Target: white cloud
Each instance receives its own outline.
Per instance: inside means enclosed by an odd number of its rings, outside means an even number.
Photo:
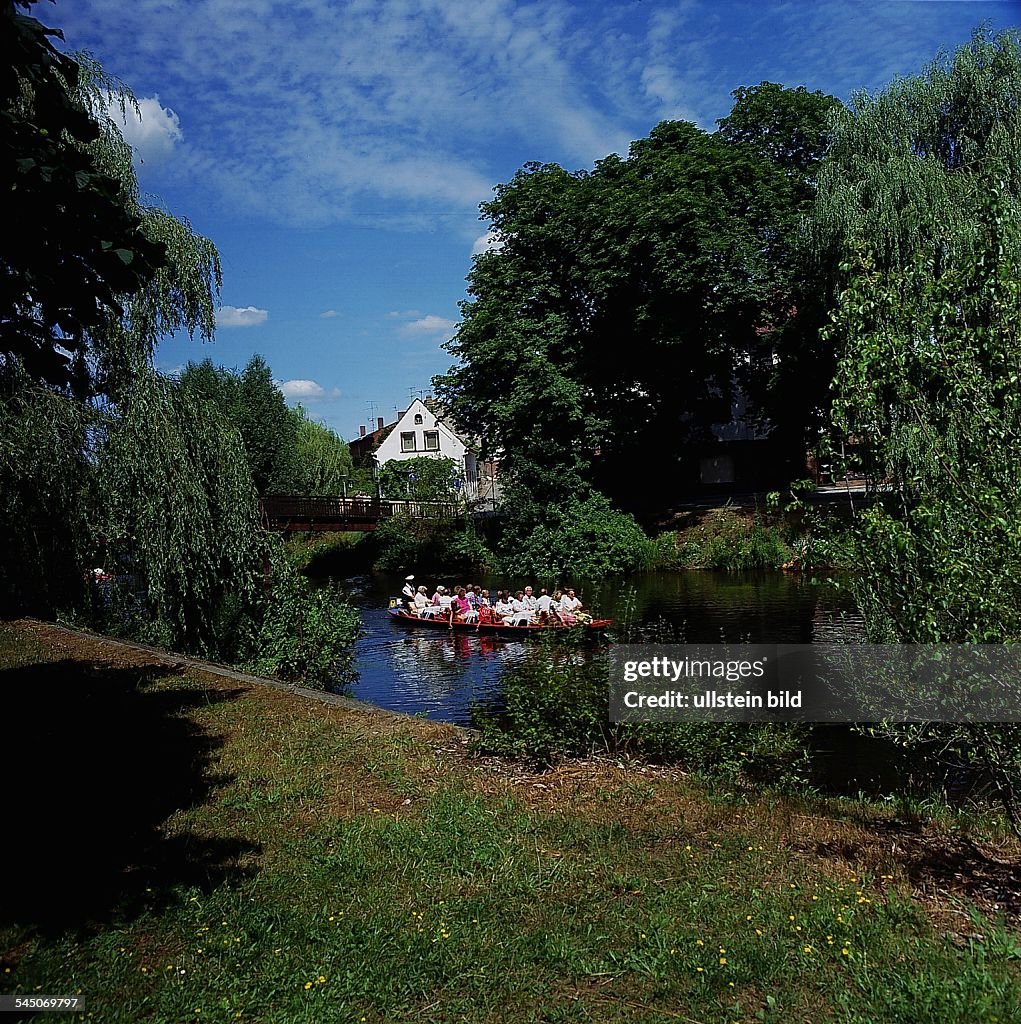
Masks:
[[[245,307],[223,306],[217,311],[216,318],[217,326],[224,328],[243,327],[249,327],[261,325],[268,319],[268,310],[262,309],[252,306]]]
[[[594,4],[568,0],[397,0],[393,3],[260,0],[194,0],[184,18],[168,0],[136,0],[130,5],[81,0],[61,10],[66,38],[114,59],[115,68],[149,94],[137,132],[151,131],[161,146],[175,151],[174,168],[182,184],[202,184],[202,199],[287,224],[328,225],[343,222],[433,230],[472,224],[477,204],[527,160],[554,161],[580,168],[644,135],[664,116],[690,117],[709,130],[731,108],[730,90],[765,79],[845,94],[853,87],[874,88],[897,74],[918,70],[948,36],[933,29],[944,8],[970,9],[967,3],[880,3],[687,0]],[[173,101],[188,130],[185,144],[175,115],[153,95],[157,88]],[[927,20],[927,34],[913,32],[914,23]]]
[[[287,381],[278,382],[278,386],[286,398],[294,400],[313,400],[322,398],[326,396],[326,391],[320,384],[313,380],[305,379],[295,379]]]
[[[137,110],[129,104],[122,110],[117,103],[108,108],[111,117],[121,130],[126,141],[133,149],[137,160],[149,166],[157,166],[166,162],[183,138],[179,116],[171,109],[163,107],[158,95],[139,99]]]
[[[491,230],[476,238],[473,244],[472,251],[473,256],[492,251],[499,251],[503,246],[503,242],[497,238],[496,233]]]
[[[427,335],[445,333],[450,334],[456,325],[454,321],[433,314],[429,314],[402,326],[401,331],[408,334],[422,334]]]
[[[513,0],[476,0],[468,10],[462,0],[404,0],[391,4],[305,0],[297,5],[252,0],[241,18],[237,5],[226,0],[194,0],[188,19],[175,17],[165,0],[142,0],[116,11],[94,0],[87,0],[69,18],[75,39],[117,56],[128,80],[158,82],[187,122],[189,142],[182,149],[180,173],[206,185],[230,204],[286,223],[327,224],[343,221],[407,224],[426,230],[476,213],[478,203],[492,196],[492,186],[526,159],[557,159],[577,166],[604,155],[631,131],[615,111],[606,111],[602,88],[584,65],[590,45],[578,32],[582,23],[565,0],[523,5]],[[164,113],[164,134],[180,125]]]
[[[330,319],[338,317],[339,315],[338,311],[332,309],[323,311],[318,316],[323,319]]]

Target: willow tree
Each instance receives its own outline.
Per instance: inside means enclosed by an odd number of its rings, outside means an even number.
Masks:
[[[812,232],[819,251],[836,268],[843,264],[852,265],[866,242],[879,269],[911,266],[920,252],[932,255],[937,273],[956,260],[981,258],[985,239],[978,215],[992,175],[1001,186],[1006,216],[1011,216],[1021,195],[1021,48],[1015,33],[992,36],[981,28],[969,43],[951,55],[940,56],[919,75],[897,80],[875,95],[859,94],[846,109],[838,107],[832,115],[829,153],[820,168]],[[843,282],[852,271],[844,268]]]
[[[109,553],[124,560],[133,580],[134,626],[172,647],[201,650],[211,655],[230,658],[236,653],[235,624],[247,616],[257,599],[265,546],[259,531],[251,475],[239,433],[214,403],[201,399],[175,381],[151,372],[138,372],[111,422],[98,458],[98,525]]]
[[[341,495],[353,475],[353,464],[350,448],[338,434],[323,424],[311,419],[303,406],[299,405],[290,412],[296,425],[297,436],[295,458],[296,485],[300,493],[311,495]]]
[[[939,59],[916,78],[897,81],[877,97],[862,97],[836,121],[832,157],[820,177],[818,230],[839,261],[839,291],[828,336],[839,352],[839,368],[834,382],[836,422],[846,433],[870,447],[877,463],[876,503],[860,520],[856,537],[858,561],[867,571],[852,581],[871,636],[879,642],[1017,643],[1021,638],[1021,479],[1014,454],[1021,445],[1021,50],[1015,36],[978,34],[953,56]],[[887,734],[908,744],[924,744],[955,764],[978,769],[994,781],[1016,829],[1021,829],[1021,726],[968,723],[963,704],[947,723],[883,727]]]
[[[135,102],[129,91],[107,77],[89,57],[60,54],[50,40],[60,34],[4,4],[0,45],[10,61],[0,72],[0,118],[5,128],[0,150],[5,226],[23,226],[22,235],[4,231],[0,264],[0,368],[3,380],[0,458],[3,510],[13,534],[0,555],[0,593],[17,606],[46,610],[76,602],[83,570],[114,554],[137,570],[148,603],[163,621],[178,623],[184,635],[201,634],[213,613],[211,588],[205,585],[207,563],[224,571],[223,585],[245,593],[259,560],[250,547],[254,498],[231,471],[221,479],[203,468],[231,458],[232,434],[223,436],[152,376],[151,357],[160,337],[179,329],[211,339],[220,274],[215,246],[165,209],[142,202],[129,148],[110,112]],[[23,582],[34,577],[62,581],[31,601]],[[159,505],[160,528],[134,528],[131,517],[146,521],[146,502]],[[168,447],[189,454],[161,478]],[[164,585],[177,572],[193,576],[194,586]],[[103,501],[97,506],[97,464],[104,465]],[[215,532],[203,527],[204,515],[218,520]],[[205,494],[203,509],[197,511],[197,489]]]

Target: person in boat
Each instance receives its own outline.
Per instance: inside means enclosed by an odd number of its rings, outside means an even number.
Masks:
[[[497,624],[498,620],[493,608],[490,604],[488,598],[483,597],[483,602],[478,609],[479,621],[481,625]]]
[[[506,624],[510,624],[510,618],[514,612],[513,606],[509,598],[509,594],[501,590],[497,592],[497,598],[496,603],[493,609],[496,618]]]
[[[576,619],[573,613],[565,609],[563,600],[566,595],[560,590],[556,590],[553,595],[553,608],[560,623],[568,626],[576,624]]]
[[[524,592],[518,591],[511,602],[512,612],[508,625],[526,626],[531,624],[533,616],[533,611],[529,608],[524,599],[525,597]]]
[[[413,582],[415,578],[413,574],[405,577],[405,582],[402,591],[402,595],[405,607],[410,613],[413,609],[416,591]]]
[[[454,598],[451,603],[450,608],[450,621],[452,625],[456,621],[469,622],[473,622],[477,620],[477,613],[473,611],[470,603],[467,597],[466,587],[459,587]]]
[[[520,599],[521,603],[526,607],[528,611],[533,612],[537,610],[537,599],[534,595],[532,586],[526,586]]]
[[[421,616],[424,609],[426,609],[430,604],[427,594],[427,588],[423,585],[419,585],[414,598],[414,605],[411,610],[413,615]]]
[[[449,608],[450,598],[445,589],[442,585],[438,585],[428,605],[420,613],[422,617],[427,617],[446,616]]]
[[[544,626],[551,625],[559,625],[559,619],[557,616],[553,600],[546,588],[541,588],[540,593],[536,601],[536,613],[539,624]]]
[[[592,621],[592,616],[584,609],[583,604],[576,594],[574,588],[568,588],[566,592],[563,596],[560,603],[560,610],[573,617],[578,623],[585,624]]]

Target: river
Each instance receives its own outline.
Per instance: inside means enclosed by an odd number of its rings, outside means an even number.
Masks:
[[[675,572],[651,572],[586,588],[581,594],[585,604],[614,619],[617,635],[627,631],[633,640],[681,643],[812,643],[853,635],[861,625],[848,598],[824,580],[814,581],[799,574],[774,572],[730,573],[690,570]],[[357,648],[358,679],[346,692],[378,706],[439,721],[468,724],[472,701],[498,699],[504,673],[524,656],[528,642],[410,630],[392,623],[386,613],[389,596],[400,593],[403,578],[380,573],[335,580],[361,611],[364,631]],[[420,580],[433,588],[438,582],[449,586],[468,581],[438,576]],[[470,581],[494,588],[509,581],[483,578]]]

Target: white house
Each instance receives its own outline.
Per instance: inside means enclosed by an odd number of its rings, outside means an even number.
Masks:
[[[349,444],[356,464],[382,466],[391,461],[403,461],[420,457],[450,458],[454,461],[462,477],[466,496],[492,498],[496,496],[496,467],[492,462],[480,463],[477,443],[454,430],[437,412],[431,400],[415,399],[394,423],[384,425],[381,417],[374,432],[366,433],[364,425],[359,428],[359,436]]]

